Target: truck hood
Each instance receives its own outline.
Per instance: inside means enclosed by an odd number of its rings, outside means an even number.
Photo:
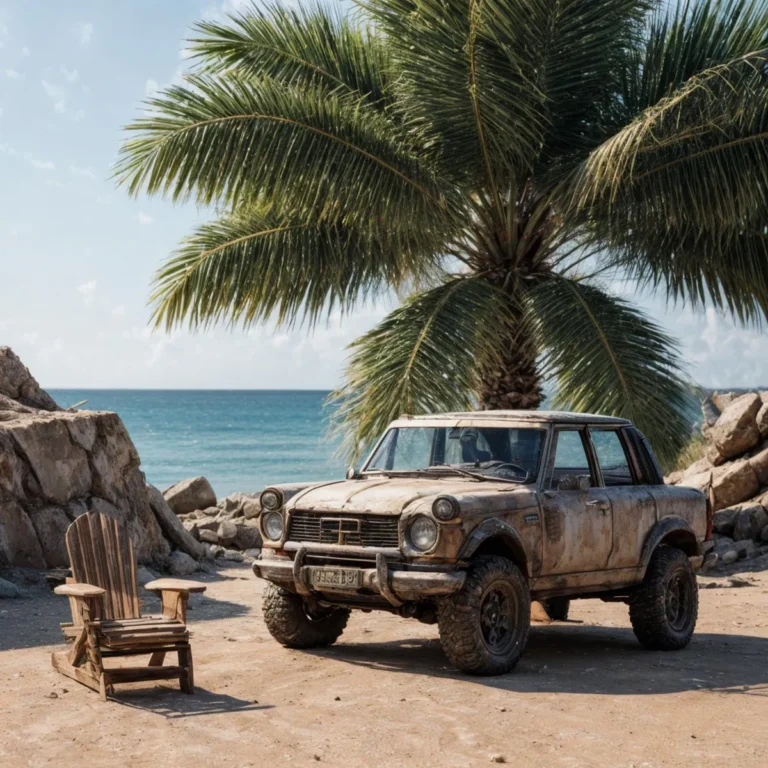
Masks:
[[[287,502],[287,508],[314,511],[348,512],[374,514],[399,514],[415,502],[442,495],[450,495],[460,498],[494,495],[502,492],[506,495],[523,495],[529,498],[532,491],[531,486],[520,486],[509,483],[480,482],[469,479],[450,477],[441,479],[423,478],[394,478],[376,477],[317,485],[298,493]]]

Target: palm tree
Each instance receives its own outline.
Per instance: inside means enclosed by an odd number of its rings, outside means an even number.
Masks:
[[[768,2],[756,0],[706,0],[674,6],[648,0],[366,0],[353,21],[319,6],[293,11],[274,6],[250,9],[225,23],[200,23],[191,43],[197,64],[182,86],[172,86],[148,101],[148,114],[131,123],[116,177],[135,195],[143,191],[217,207],[218,219],[191,234],[158,272],[152,299],[158,326],[273,323],[313,325],[333,311],[349,312],[371,297],[393,292],[406,297],[383,322],[354,342],[337,409],[353,454],[399,413],[468,408],[535,408],[541,403],[543,379],[556,380],[558,406],[627,416],[644,430],[667,460],[687,438],[686,386],[675,341],[631,304],[608,291],[616,278],[664,293],[670,301],[698,308],[707,302],[745,322],[759,322],[768,308],[767,220],[768,200]]]

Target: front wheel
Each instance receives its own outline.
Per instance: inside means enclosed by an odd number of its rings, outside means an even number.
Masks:
[[[292,648],[311,648],[328,646],[334,643],[342,634],[350,614],[349,610],[338,608],[321,608],[316,612],[310,612],[307,608],[304,600],[299,596],[268,582],[263,595],[263,612],[265,623],[271,635],[282,645]]]
[[[449,660],[461,671],[478,675],[497,675],[511,671],[517,663],[526,645],[530,624],[530,596],[526,580],[518,568],[508,559],[495,556],[480,556],[470,564],[465,583],[460,591],[438,602],[438,622],[441,644]]]
[[[695,575],[687,556],[680,550],[662,545],[653,553],[643,583],[630,599],[630,618],[635,635],[645,648],[651,650],[679,650],[687,646],[694,631],[698,610],[698,588]]]

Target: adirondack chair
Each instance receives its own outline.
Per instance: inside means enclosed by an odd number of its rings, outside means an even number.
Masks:
[[[52,665],[60,672],[99,692],[103,701],[114,692],[114,684],[148,680],[178,679],[182,692],[194,693],[193,662],[186,620],[187,603],[190,593],[205,592],[205,585],[192,581],[160,578],[145,585],[147,589],[161,595],[163,616],[154,618],[141,616],[135,561],[130,537],[116,520],[94,512],[89,512],[77,518],[67,530],[66,540],[73,576],[66,584],[56,587],[54,592],[70,599],[73,622],[61,624],[66,638],[72,642],[71,650],[52,653]],[[148,666],[104,668],[104,658],[142,655],[150,654]],[[165,655],[172,652],[178,653],[178,666],[164,666]]]

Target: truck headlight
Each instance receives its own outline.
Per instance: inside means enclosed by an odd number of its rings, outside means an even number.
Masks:
[[[440,521],[447,521],[453,519],[458,513],[458,505],[455,499],[448,497],[438,497],[434,502],[432,508],[433,513]]]
[[[420,514],[412,523],[410,529],[410,536],[411,542],[415,548],[421,551],[426,551],[432,548],[437,541],[438,531],[436,523],[430,518]]]
[[[282,537],[284,524],[283,515],[279,512],[270,512],[262,517],[262,524],[265,535],[272,541],[279,541]]]
[[[260,502],[263,509],[269,511],[278,510],[282,505],[282,499],[281,494],[274,490],[269,489],[262,492],[260,496]]]

